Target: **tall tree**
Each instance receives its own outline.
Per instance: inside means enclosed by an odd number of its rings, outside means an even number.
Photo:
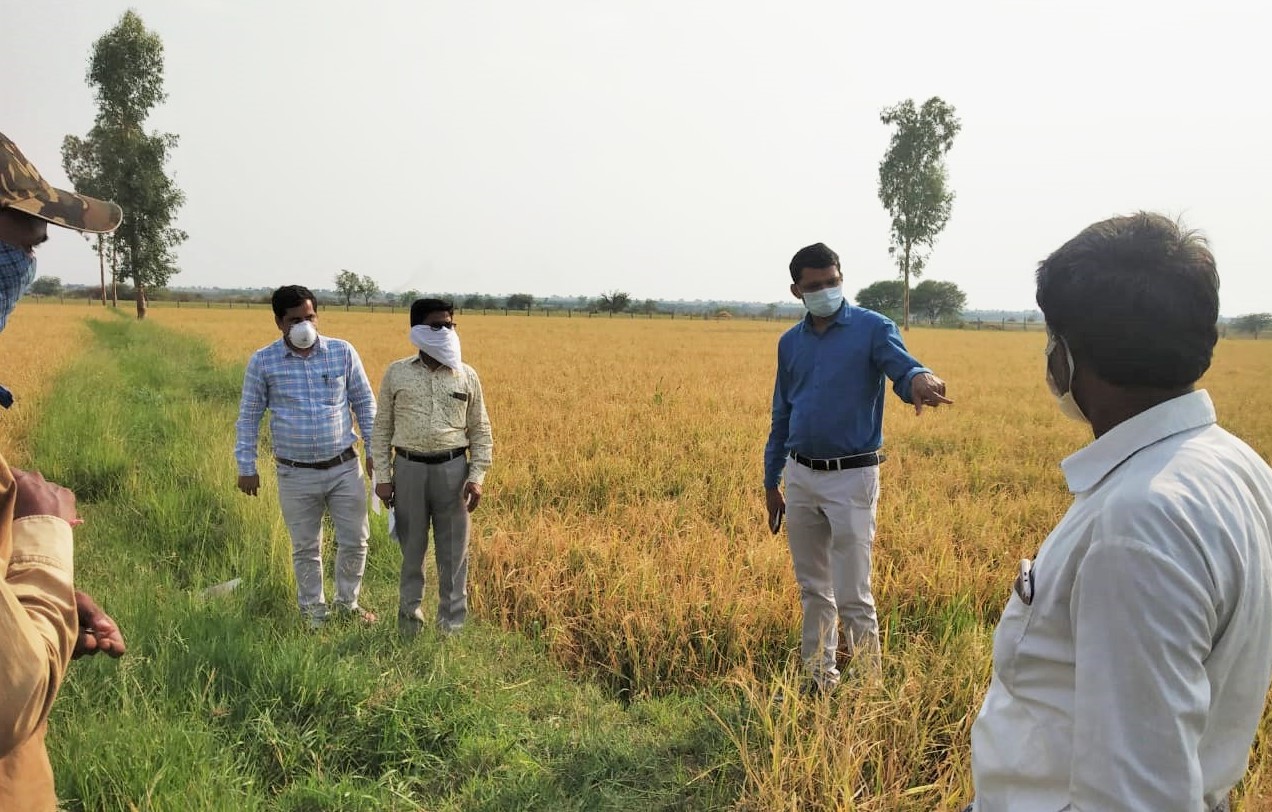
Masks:
[[[102,170],[96,143],[67,134],[62,142],[63,170],[79,192],[108,200],[112,194],[112,190],[105,187],[102,177]],[[101,303],[106,306],[107,288],[105,278],[106,254],[111,255],[112,294],[115,289],[118,273],[116,254],[114,250],[113,235],[84,234],[83,237],[91,243],[95,240],[99,263]],[[112,305],[118,307],[117,297],[112,295]]]
[[[904,300],[904,292],[902,280],[883,280],[874,283],[858,291],[855,298],[857,305],[886,315],[892,316],[902,312]]]
[[[925,280],[914,287],[912,302],[913,309],[926,318],[931,325],[943,319],[960,316],[966,304],[966,294],[953,282],[930,280]]]
[[[144,122],[153,108],[167,98],[163,88],[163,43],[156,33],[147,30],[137,13],[129,11],[93,45],[86,81],[94,89],[99,110],[93,127],[85,138],[67,136],[63,144],[63,165],[72,181],[84,193],[115,200],[125,209],[125,221],[110,238],[110,253],[118,265],[118,273],[133,280],[138,319],[146,316],[146,288],[164,286],[177,270],[174,251],[189,235],[172,224],[186,197],[166,172],[167,161],[179,140],[175,134],[145,131]]]
[[[381,293],[381,289],[377,282],[368,275],[363,275],[360,279],[358,287],[358,292],[364,299],[364,304],[369,306],[371,299],[376,297]]]
[[[360,293],[362,283],[361,278],[357,274],[347,270],[342,269],[335,277],[336,290],[344,299],[346,310],[350,307],[352,298]]]
[[[921,276],[934,243],[950,217],[954,194],[948,187],[945,157],[961,127],[954,108],[938,97],[931,97],[918,109],[911,98],[881,112],[881,122],[893,128],[890,144],[879,167],[879,197],[892,219],[890,252],[897,264],[903,283],[903,326],[908,329],[910,310],[910,278]]]

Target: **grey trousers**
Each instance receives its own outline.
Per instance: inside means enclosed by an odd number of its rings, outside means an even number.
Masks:
[[[1230,812],[1230,805],[1229,801],[1225,799],[1213,808],[1210,812]],[[963,809],[963,812],[975,812],[975,801]],[[1068,809],[1068,805],[1066,805],[1066,809]],[[1065,812],[1062,809],[1061,812]]]
[[[462,456],[438,465],[413,462],[400,456],[394,462],[394,503],[396,530],[403,557],[400,574],[399,618],[421,621],[426,562],[430,527],[433,533],[438,579],[437,625],[443,630],[452,631],[462,627],[466,619],[468,554],[470,518],[463,501],[462,491],[468,475],[468,461]]]
[[[359,459],[355,458],[327,470],[293,468],[279,464],[277,470],[280,505],[292,541],[294,570],[301,613],[311,618],[324,618],[327,613],[323,577],[321,548],[323,535],[322,522],[324,512],[330,513],[336,536],[336,603],[347,610],[357,608],[365,566],[369,533],[366,486]]]
[[[784,474],[788,539],[795,576],[800,588],[803,616],[800,654],[810,677],[825,688],[838,682],[839,676],[836,661],[840,624],[849,638],[849,648],[867,670],[878,670],[880,654],[877,617],[871,587],[872,552],[879,487],[879,466],[837,471],[816,471],[788,459]]]

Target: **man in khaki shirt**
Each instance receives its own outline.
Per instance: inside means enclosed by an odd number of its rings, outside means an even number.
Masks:
[[[117,625],[86,594],[74,591],[72,525],[79,523],[74,494],[34,473],[12,470],[0,456],[0,567],[5,575],[0,585],[0,740],[0,810],[41,811],[57,808],[52,772],[44,744],[47,718],[70,659],[100,651],[119,657],[125,650]],[[34,249],[47,239],[47,222],[86,232],[109,232],[118,226],[123,214],[116,205],[52,188],[8,138],[0,134],[0,331],[36,272]],[[0,405],[9,406],[12,395],[0,386]]]
[[[406,633],[415,633],[423,626],[422,604],[426,553],[430,524],[433,530],[439,585],[438,628],[446,634],[458,630],[465,623],[467,607],[466,583],[470,518],[482,496],[482,482],[491,463],[493,441],[478,374],[463,361],[451,303],[436,299],[420,299],[413,302],[410,313],[410,341],[420,352],[391,364],[384,375],[370,444],[375,471],[392,472],[390,481],[376,485],[376,496],[394,510],[396,530],[403,555],[400,578],[399,627]]]

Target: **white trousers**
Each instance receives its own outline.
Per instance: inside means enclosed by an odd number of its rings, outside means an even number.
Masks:
[[[842,623],[851,651],[870,671],[878,668],[880,652],[877,617],[870,583],[872,552],[879,488],[879,468],[874,466],[839,471],[815,471],[788,458],[784,473],[788,540],[796,579],[800,589],[803,614],[801,656],[808,674],[822,687],[836,684],[840,675],[835,663],[839,637],[838,623]]]
[[[300,469],[278,464],[277,469],[280,505],[292,541],[294,570],[301,613],[308,617],[321,619],[327,615],[322,564],[322,521],[325,511],[330,513],[336,536],[336,564],[335,569],[336,603],[346,609],[356,609],[366,562],[369,533],[366,486],[359,459],[355,457],[330,469]]]

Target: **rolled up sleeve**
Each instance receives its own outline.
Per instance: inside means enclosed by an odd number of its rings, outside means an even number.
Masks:
[[[68,665],[78,631],[73,582],[73,547],[71,527],[62,519],[49,516],[31,516],[11,522],[11,554],[6,563],[4,583],[0,587],[0,640],[6,652],[0,662],[0,758],[6,755],[29,739],[45,722]]]

